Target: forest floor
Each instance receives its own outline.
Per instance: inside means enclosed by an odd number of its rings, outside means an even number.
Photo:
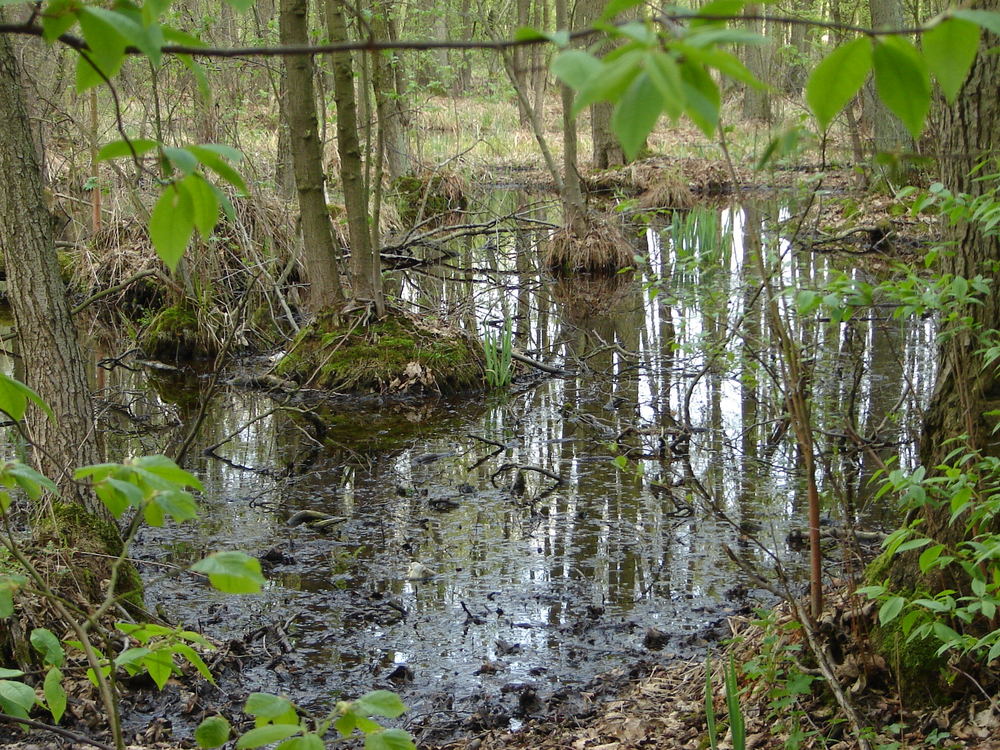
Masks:
[[[827,605],[816,630],[845,700],[858,713],[860,732],[839,711],[828,684],[822,680],[797,620],[790,615],[788,604],[781,605],[764,621],[742,617],[730,618],[732,637],[713,659],[711,687],[720,749],[735,748],[726,709],[723,668],[729,658],[735,663],[747,749],[821,747],[843,750],[862,746],[859,737],[878,750],[933,747],[990,750],[1000,749],[1000,705],[990,687],[996,676],[971,673],[972,667],[952,665],[948,671],[954,680],[928,678],[925,682],[904,686],[884,658],[874,651],[867,635],[874,625],[877,608],[842,589],[827,594]],[[557,715],[531,720],[517,732],[495,731],[436,746],[435,750],[630,750],[657,748],[703,750],[710,746],[706,704],[706,661],[697,659],[650,667],[615,698],[594,700],[588,709],[563,718]]]

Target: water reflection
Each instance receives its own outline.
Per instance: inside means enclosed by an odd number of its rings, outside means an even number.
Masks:
[[[278,408],[267,396],[233,389],[216,395],[199,449],[213,446],[223,461],[201,455],[194,463],[207,488],[197,523],[144,531],[136,552],[152,582],[148,593],[172,618],[224,639],[275,624],[287,632],[296,649],[246,679],[309,703],[335,693],[355,694],[379,683],[395,664],[408,664],[417,678],[404,692],[409,703],[429,709],[432,690],[463,698],[516,681],[572,683],[642,651],[643,632],[653,625],[673,636],[668,652],[699,648],[691,637],[731,606],[739,576],[726,557],[725,544],[766,566],[772,554],[794,569],[799,555],[784,543],[790,530],[803,526],[798,463],[775,373],[780,370],[753,257],[772,253],[783,288],[816,288],[838,272],[864,277],[829,257],[792,251],[781,232],[788,208],[763,206],[701,213],[695,228],[654,217],[636,240],[637,268],[612,278],[552,282],[537,267],[544,225],[456,239],[448,257],[462,260],[406,272],[395,287],[412,310],[443,316],[476,330],[514,316],[515,346],[531,356],[556,362],[574,375],[516,385],[510,395],[418,405],[399,403],[323,412],[329,433],[323,442],[296,412]],[[841,325],[789,318],[808,362],[820,454],[820,491],[848,501],[847,511],[869,524],[880,512],[866,503],[874,458],[849,437],[851,432],[875,441],[877,450],[911,459],[911,430],[930,381],[932,324],[903,325],[877,306]],[[135,451],[136,423],[155,425],[140,437],[142,451],[169,450],[195,416],[201,380],[150,379],[145,372],[97,369],[94,384],[109,395],[104,418],[119,456]],[[225,597],[172,568],[221,548],[241,548],[269,559],[271,582],[261,596]],[[325,535],[284,521],[301,508],[315,508],[347,519]],[[404,579],[411,561],[420,561],[437,574],[426,582]],[[519,211],[544,223],[543,207]],[[500,662],[493,672],[477,674],[484,662]]]

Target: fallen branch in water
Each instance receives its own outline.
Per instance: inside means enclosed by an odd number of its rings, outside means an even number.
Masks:
[[[533,471],[539,473],[552,479],[556,482],[558,486],[563,484],[563,478],[555,473],[538,466],[524,464],[510,463],[505,463],[499,467],[490,478],[491,483],[495,487],[499,487],[496,483],[496,477],[503,473],[512,469],[522,471]]]

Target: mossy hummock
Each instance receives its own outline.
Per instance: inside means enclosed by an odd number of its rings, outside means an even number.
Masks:
[[[371,325],[349,321],[339,322],[331,315],[323,315],[301,332],[278,367],[278,374],[295,380],[304,386],[355,393],[454,392],[478,386],[483,383],[483,358],[481,346],[476,340],[457,330],[443,325],[434,325],[395,312]]]

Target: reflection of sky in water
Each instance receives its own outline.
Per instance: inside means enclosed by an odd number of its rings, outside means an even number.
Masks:
[[[334,434],[340,448],[324,448],[315,464],[288,480],[252,472],[301,461],[310,446],[309,425],[284,412],[268,413],[275,404],[257,393],[226,392],[217,398],[201,446],[236,435],[218,450],[230,463],[199,457],[196,467],[207,488],[197,523],[144,531],[136,555],[149,562],[188,564],[211,549],[238,548],[259,555],[274,547],[296,562],[276,565],[262,596],[223,597],[184,573],[152,584],[149,592],[174,617],[219,637],[233,637],[267,624],[286,624],[297,651],[286,659],[311,663],[312,674],[283,682],[280,673],[256,675],[269,688],[308,694],[330,681],[348,694],[364,689],[398,662],[416,669],[416,688],[450,689],[461,695],[517,679],[572,681],[640,651],[644,628],[654,625],[677,637],[668,650],[691,648],[682,640],[716,616],[739,578],[724,553],[727,544],[762,564],[767,556],[707,510],[706,498],[758,535],[780,559],[796,564],[784,541],[789,528],[802,526],[793,446],[780,434],[782,399],[765,375],[776,363],[745,259],[746,212],[722,211],[720,226],[733,238],[717,260],[727,272],[694,262],[679,264],[667,231],[652,225],[647,233],[648,257],[635,284],[618,284],[611,305],[574,303],[586,284],[559,290],[513,260],[515,239],[499,234],[488,249],[506,287],[431,282],[429,292],[415,275],[403,286],[403,298],[457,317],[471,299],[472,324],[518,314],[526,337],[517,346],[537,357],[556,350],[576,377],[546,380],[508,398],[449,402],[437,408],[393,404],[351,417],[358,423]],[[794,332],[815,367],[813,390],[818,426],[836,430],[847,383],[856,383],[856,421],[867,433],[893,410],[903,415],[882,425],[883,440],[901,440],[915,412],[904,383],[925,394],[930,382],[931,322],[904,329],[890,320],[865,320],[837,328],[811,326]],[[828,257],[798,255],[781,244],[780,284],[793,288],[821,284],[835,269]],[[347,519],[326,536],[284,522],[300,508],[320,509]],[[564,477],[559,487],[537,472],[525,470],[526,493],[518,498],[507,491],[515,471],[496,472],[506,463],[540,467]],[[870,468],[836,456],[829,463],[859,495]],[[389,450],[369,452],[353,443],[365,431],[395,442]],[[402,579],[410,561],[419,560],[438,573],[426,583]],[[141,389],[141,377],[118,371],[106,375],[110,385]],[[471,674],[485,658],[506,663],[498,675],[479,678]],[[677,443],[674,420],[683,425],[689,415],[693,434]],[[507,446],[500,455],[471,467],[496,448],[472,435]],[[189,422],[196,404],[169,406]],[[747,354],[747,337],[764,347],[757,360]],[[499,654],[498,639],[521,646],[515,653]],[[648,293],[655,274],[666,277],[657,296]],[[611,464],[619,453],[630,457],[625,472]],[[420,457],[430,453],[450,454],[427,464]],[[541,291],[529,297],[517,294],[521,285]],[[663,493],[650,490],[649,479],[668,487]],[[170,399],[151,397],[150,412]],[[123,453],[127,442],[110,437]]]

